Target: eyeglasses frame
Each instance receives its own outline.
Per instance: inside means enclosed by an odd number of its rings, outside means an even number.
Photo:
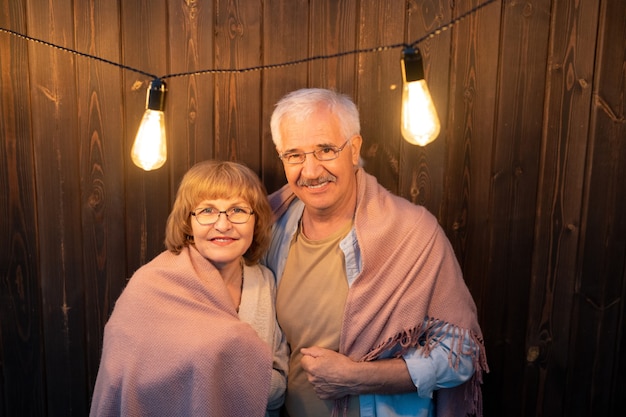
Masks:
[[[229,222],[233,224],[246,224],[255,213],[251,208],[243,207],[238,208],[243,208],[251,210],[245,222],[235,222],[230,219],[227,212],[236,207],[232,207],[226,210],[218,210],[217,217],[214,222],[206,223],[201,223],[196,212],[200,210],[201,211],[206,209],[208,207],[200,208],[190,212],[189,214],[195,218],[199,225],[204,226],[212,225],[218,222],[221,214],[224,214]]]
[[[320,149],[327,148],[331,148],[326,146],[325,146],[312,151],[306,152],[288,152],[277,155],[284,163],[291,165],[296,165],[303,164],[306,160],[306,156],[312,153],[316,160],[323,162],[331,161],[339,158],[340,154],[351,140],[353,138],[349,138],[339,148],[333,147],[336,154],[333,158],[329,159],[320,159],[316,154]],[[287,162],[286,157],[294,153],[300,154],[304,155],[304,159],[300,162]]]

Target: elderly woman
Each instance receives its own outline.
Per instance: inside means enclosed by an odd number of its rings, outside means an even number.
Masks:
[[[264,188],[255,173],[245,166],[231,162],[205,161],[193,166],[182,179],[166,228],[166,250],[135,272],[119,299],[105,328],[103,351],[91,407],[91,416],[276,416],[284,398],[288,348],[275,316],[275,287],[273,273],[257,263],[269,245],[271,213]]]

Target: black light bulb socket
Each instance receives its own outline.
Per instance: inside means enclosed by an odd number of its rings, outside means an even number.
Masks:
[[[417,81],[424,79],[424,69],[423,60],[419,49],[415,49],[407,46],[402,52],[402,56],[401,60],[402,64],[402,72],[403,80],[405,83]]]
[[[150,84],[147,95],[146,108],[150,110],[164,111],[165,105],[165,98],[167,89],[164,81],[160,79],[154,79]]]

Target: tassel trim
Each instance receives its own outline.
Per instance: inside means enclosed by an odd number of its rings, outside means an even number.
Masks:
[[[469,415],[483,415],[481,386],[483,382],[483,372],[489,373],[484,346],[484,340],[474,332],[441,320],[427,317],[420,325],[410,329],[406,329],[378,345],[361,358],[361,362],[373,361],[379,358],[381,354],[399,345],[401,347],[392,357],[398,358],[405,354],[408,350],[419,345],[423,356],[427,357],[435,347],[439,345],[441,339],[450,337],[453,344],[450,348],[448,359],[450,367],[458,369],[461,355],[472,357],[475,372],[470,381],[466,384],[464,398],[469,407]],[[335,401],[331,417],[347,416],[348,402],[348,396]],[[476,348],[464,351],[463,342],[467,336],[471,339]]]

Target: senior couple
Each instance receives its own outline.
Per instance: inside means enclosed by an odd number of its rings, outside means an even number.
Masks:
[[[105,327],[102,357],[91,405],[91,416],[286,416],[291,417],[352,416],[452,416],[481,415],[481,375],[488,370],[476,309],[449,241],[434,216],[426,210],[388,192],[358,165],[362,140],[358,110],[350,98],[330,90],[310,88],[295,91],[280,99],[271,118],[271,134],[289,183],[268,198],[254,171],[233,162],[204,161],[191,168],[182,180],[166,226],[166,250],[133,274]]]

